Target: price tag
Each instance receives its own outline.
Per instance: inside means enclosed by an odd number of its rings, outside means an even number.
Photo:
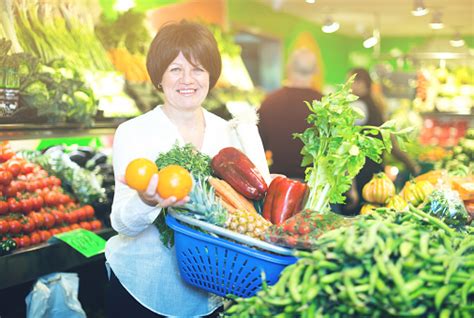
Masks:
[[[54,237],[64,242],[88,258],[102,253],[105,249],[106,240],[94,233],[90,231],[83,229],[77,229],[75,230],[54,235]]]

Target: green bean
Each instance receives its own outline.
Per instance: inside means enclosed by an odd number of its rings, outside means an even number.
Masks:
[[[301,276],[305,268],[303,265],[301,265],[295,269],[294,270],[291,275],[288,286],[289,288],[290,294],[294,301],[298,303],[301,302],[301,294],[299,293],[299,289],[301,280]]]
[[[400,254],[402,257],[406,257],[409,256],[413,247],[413,244],[409,242],[405,241],[400,244]]]
[[[407,293],[411,294],[413,292],[424,285],[424,281],[423,280],[419,278],[416,278],[412,280],[407,282],[406,281],[405,287],[404,287]]]
[[[378,281],[379,273],[378,268],[375,266],[373,266],[370,272],[369,285],[369,295],[372,295],[374,292],[377,279]]]
[[[286,267],[284,271],[282,272],[281,276],[276,285],[272,286],[275,292],[271,294],[273,295],[271,296],[279,296],[283,297],[286,295],[286,291],[287,283],[290,277],[292,272],[293,266],[288,266],[290,267]]]
[[[336,264],[328,261],[322,260],[323,261],[319,261],[317,265],[319,269],[327,269],[333,271],[339,269],[339,266]]]
[[[339,272],[335,272],[324,276],[320,278],[320,282],[323,284],[330,284],[341,278],[342,274]]]
[[[385,276],[389,275],[388,274],[388,272],[383,260],[382,259],[380,255],[374,255],[374,258],[376,262],[376,265],[380,273],[381,274]]]
[[[344,275],[343,279],[345,287],[346,287],[348,295],[350,299],[355,306],[359,307],[363,306],[363,303],[358,299],[354,289],[354,287],[349,277],[345,275]]]
[[[457,286],[455,285],[446,285],[441,287],[440,287],[436,294],[435,293],[435,298],[434,303],[437,310],[439,310],[444,300],[449,293],[457,288]]]
[[[468,301],[468,297],[469,291],[474,284],[474,276],[464,283],[461,289],[461,296],[462,304],[467,305]]]

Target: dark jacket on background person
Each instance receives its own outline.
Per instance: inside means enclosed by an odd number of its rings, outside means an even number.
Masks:
[[[310,126],[307,122],[306,119],[310,112],[304,101],[311,103],[314,100],[320,100],[322,96],[318,91],[308,88],[283,87],[268,95],[259,109],[260,121],[258,126],[265,150],[271,150],[273,163],[270,167],[270,173],[283,174],[290,178],[295,178],[304,179],[305,168],[301,167],[302,155],[300,154],[303,144],[300,140],[293,138],[293,133],[300,133]]]

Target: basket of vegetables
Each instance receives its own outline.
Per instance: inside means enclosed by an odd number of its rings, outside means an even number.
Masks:
[[[242,297],[252,297],[265,284],[272,285],[277,282],[281,271],[287,266],[295,263],[297,259],[293,256],[291,251],[233,231],[198,220],[184,214],[171,211],[166,217],[167,224],[175,231],[175,245],[180,273],[183,279],[190,284],[218,295],[225,296],[230,294]],[[193,229],[192,225],[208,232],[206,233]]]

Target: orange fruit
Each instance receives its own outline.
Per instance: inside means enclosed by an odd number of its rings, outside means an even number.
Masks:
[[[144,192],[147,188],[152,175],[158,173],[158,168],[155,163],[148,159],[144,158],[138,158],[131,161],[128,165],[126,169],[125,176],[125,182],[129,187],[141,192]]]
[[[159,179],[157,189],[157,193],[163,198],[167,198],[173,195],[178,200],[180,200],[187,196],[190,192],[192,188],[193,184],[193,180],[191,174],[184,168],[178,165],[170,165],[158,171]]]

